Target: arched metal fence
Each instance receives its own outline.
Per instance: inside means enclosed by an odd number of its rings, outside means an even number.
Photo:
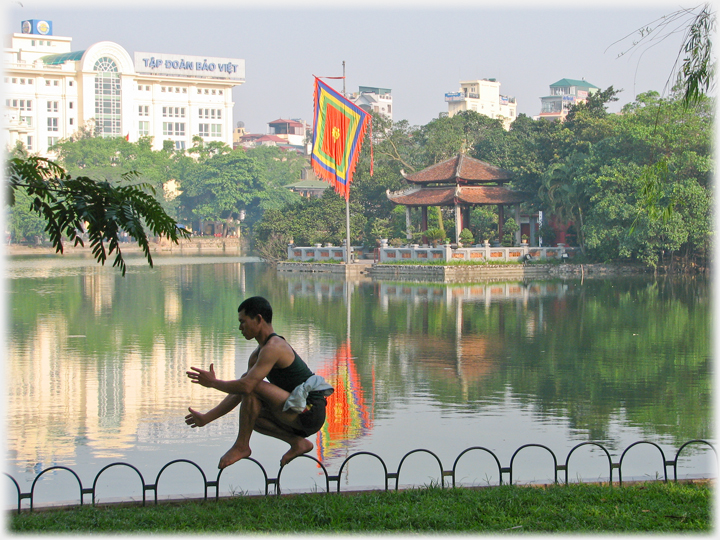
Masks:
[[[316,462],[324,477],[326,494],[331,492],[331,482],[335,482],[336,492],[341,493],[341,477],[343,471],[350,461],[360,456],[369,456],[376,459],[383,470],[384,486],[377,488],[388,492],[390,479],[395,481],[395,490],[399,489],[401,471],[406,460],[412,454],[421,453],[430,454],[437,463],[440,474],[440,484],[443,489],[446,485],[445,479],[450,478],[452,487],[456,487],[458,464],[465,455],[477,451],[488,454],[492,457],[497,468],[499,483],[503,485],[503,475],[507,476],[509,484],[513,484],[513,467],[518,456],[524,449],[532,447],[544,450],[551,456],[554,464],[554,483],[558,483],[558,473],[564,473],[564,483],[569,484],[569,462],[575,451],[584,446],[593,446],[599,448],[607,459],[608,482],[613,484],[614,478],[613,472],[617,469],[617,481],[621,486],[623,481],[622,471],[623,463],[629,450],[639,445],[649,445],[658,450],[659,465],[664,473],[662,480],[668,482],[668,467],[672,467],[674,481],[678,482],[678,460],[684,449],[690,445],[705,445],[713,451],[717,463],[718,456],[715,447],[708,441],[697,439],[686,442],[680,447],[672,460],[667,460],[663,451],[657,444],[647,441],[638,441],[625,448],[618,462],[613,462],[609,451],[599,442],[584,442],[576,445],[569,452],[563,464],[558,464],[558,460],[554,452],[546,446],[538,444],[527,444],[520,447],[514,452],[507,467],[503,467],[496,454],[487,448],[476,446],[465,449],[456,457],[451,470],[446,470],[437,455],[427,449],[416,449],[404,454],[395,473],[388,472],[387,466],[381,457],[374,453],[362,451],[350,455],[342,462],[337,475],[330,475],[324,465],[314,457],[307,455],[298,456]],[[53,470],[66,470],[77,480],[77,487],[81,506],[85,504],[85,497],[90,496],[91,504],[95,505],[98,480],[103,473],[112,467],[128,467],[137,474],[142,490],[142,506],[146,506],[147,492],[152,492],[154,503],[158,504],[158,488],[162,474],[172,465],[179,463],[188,463],[199,471],[202,477],[203,500],[208,500],[208,489],[214,489],[214,499],[220,498],[219,481],[224,470],[220,470],[214,480],[208,480],[201,467],[191,460],[177,459],[166,464],[161,468],[152,484],[147,484],[141,472],[131,464],[120,462],[112,463],[102,468],[97,474],[90,488],[85,488],[77,474],[71,468],[60,466],[53,466],[43,470],[35,477],[29,492],[23,494],[18,483],[10,474],[4,473],[14,485],[17,493],[17,513],[22,511],[22,501],[29,498],[29,511],[33,510],[36,485],[42,476]],[[275,494],[281,494],[281,478],[284,467],[280,467],[276,478],[269,478],[265,468],[256,460],[250,457],[243,461],[254,463],[263,474],[265,496],[269,495],[271,486],[275,487]]]

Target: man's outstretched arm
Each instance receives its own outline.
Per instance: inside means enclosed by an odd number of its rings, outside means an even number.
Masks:
[[[188,408],[189,413],[185,418],[185,422],[192,428],[201,427],[219,418],[232,411],[242,400],[242,396],[239,394],[228,394],[216,407],[205,413],[201,413],[191,408]]]
[[[247,372],[240,378],[235,380],[222,380],[217,378],[215,374],[213,364],[210,364],[209,370],[203,370],[195,367],[191,367],[191,371],[186,372],[192,383],[199,384],[204,387],[213,388],[229,394],[248,394],[253,392],[258,383],[265,378],[277,361],[277,352],[273,346],[267,346],[255,357],[251,357],[249,368]]]

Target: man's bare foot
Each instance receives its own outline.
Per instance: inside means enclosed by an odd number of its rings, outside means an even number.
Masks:
[[[281,466],[283,466],[296,457],[303,454],[310,452],[315,446],[308,440],[299,438],[298,441],[292,444],[290,450],[286,453],[285,453],[281,459]]]
[[[219,469],[223,469],[236,462],[251,455],[251,449],[249,448],[245,449],[245,450],[234,447],[230,448],[220,460],[218,467]]]

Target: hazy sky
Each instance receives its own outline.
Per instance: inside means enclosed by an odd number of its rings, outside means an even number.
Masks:
[[[563,78],[583,79],[603,89],[623,89],[619,102],[609,109],[615,111],[641,93],[650,90],[663,91],[677,55],[681,40],[679,33],[650,48],[642,48],[618,58],[638,36],[636,30],[681,7],[670,1],[585,2],[585,8],[576,8],[577,2],[489,2],[377,0],[349,2],[265,0],[208,1],[128,0],[122,2],[95,0],[90,7],[76,0],[4,0],[5,33],[19,32],[22,19],[51,19],[55,35],[73,37],[72,50],[82,50],[99,41],[113,41],[124,47],[132,56],[135,51],[242,58],[246,63],[246,83],[234,89],[234,121],[243,120],[249,132],[267,132],[267,122],[280,118],[301,118],[312,122],[313,76],[342,76],[342,61],[346,62],[346,91],[356,91],[359,85],[384,87],[392,89],[395,121],[404,119],[414,125],[423,125],[447,110],[443,94],[459,90],[459,80],[495,78],[501,83],[501,94],[516,97],[519,112],[531,116],[540,113],[540,97],[548,94],[549,85]],[[327,81],[339,91],[343,81]]]

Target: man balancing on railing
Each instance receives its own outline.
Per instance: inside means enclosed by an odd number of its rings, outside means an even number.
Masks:
[[[320,430],[325,420],[326,397],[332,394],[334,390],[322,377],[313,374],[306,364],[286,341],[275,333],[272,326],[272,309],[268,301],[261,297],[252,297],[243,301],[238,308],[239,329],[246,340],[256,339],[258,346],[249,357],[247,372],[236,380],[220,380],[216,378],[212,363],[208,371],[193,367],[186,372],[192,383],[216,389],[228,394],[217,406],[203,414],[190,408],[184,421],[192,428],[201,427],[231,411],[240,403],[239,432],[236,441],[220,460],[218,467],[222,469],[251,454],[249,442],[253,430],[286,442],[291,446],[281,459],[282,467],[294,458],[312,450],[314,445],[306,438]]]

